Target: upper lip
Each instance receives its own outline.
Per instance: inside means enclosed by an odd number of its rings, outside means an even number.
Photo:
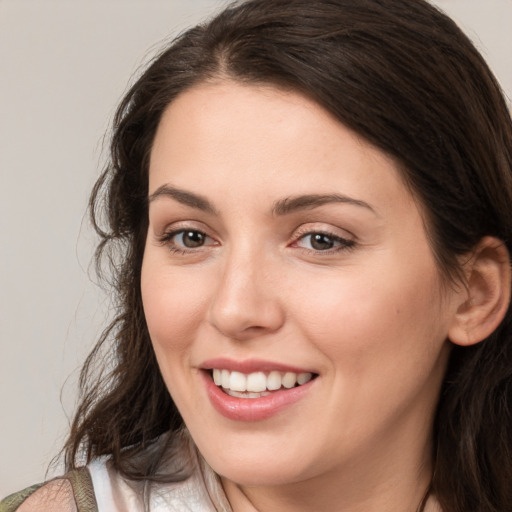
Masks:
[[[316,373],[309,368],[301,368],[294,366],[277,362],[258,359],[235,360],[233,359],[222,357],[209,359],[198,366],[203,370],[222,369],[233,371],[237,371],[241,373],[248,374],[255,372],[269,372],[274,371],[300,373]]]

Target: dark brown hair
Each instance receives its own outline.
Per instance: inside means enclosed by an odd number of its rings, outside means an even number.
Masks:
[[[140,289],[140,276],[147,225],[148,159],[162,112],[180,93],[206,80],[223,78],[245,83],[273,85],[303,93],[328,110],[344,124],[397,160],[404,178],[426,211],[426,223],[432,249],[447,282],[458,279],[458,256],[469,252],[486,234],[500,238],[512,253],[512,122],[498,84],[472,43],[449,18],[424,0],[250,0],[232,5],[208,22],[193,28],[176,39],[154,60],[123,99],[114,120],[110,163],[95,187],[91,198],[92,221],[101,238],[96,261],[110,261],[118,314],[86,362],[82,375],[82,397],[66,447],[66,463],[72,468],[84,450],[86,462],[99,455],[109,455],[117,469],[129,478],[170,479],[181,476],[159,474],[165,449],[154,441],[167,431],[169,440],[182,426],[182,421],[160,375],[144,319]],[[487,340],[468,348],[454,347],[444,382],[434,426],[435,466],[433,488],[445,512],[510,512],[512,508],[512,323],[510,310],[499,328]]]

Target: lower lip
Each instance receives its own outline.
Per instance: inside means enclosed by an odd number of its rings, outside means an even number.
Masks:
[[[211,375],[207,372],[202,372],[208,396],[214,408],[221,414],[227,418],[232,420],[248,422],[254,422],[267,419],[277,414],[302,399],[309,391],[315,379],[310,380],[308,383],[289,389],[284,389],[272,392],[268,395],[257,398],[240,398],[231,396],[222,391],[213,381]]]

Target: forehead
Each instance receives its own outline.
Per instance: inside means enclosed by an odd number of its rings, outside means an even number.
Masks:
[[[282,194],[333,193],[370,196],[377,194],[380,202],[410,201],[411,195],[403,184],[398,168],[394,160],[347,128],[322,107],[301,94],[266,86],[244,85],[231,82],[222,82],[211,84],[202,84],[183,93],[168,106],[162,117],[152,148],[150,164],[150,193],[168,181],[175,186],[213,193],[234,187],[252,197],[256,195],[261,199]]]

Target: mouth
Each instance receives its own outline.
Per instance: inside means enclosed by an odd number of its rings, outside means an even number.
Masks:
[[[231,371],[227,369],[219,368],[215,368],[208,371],[214,383],[223,392],[232,397],[247,399],[256,399],[268,396],[276,392],[292,389],[306,384],[318,376],[310,372],[293,372],[289,371],[283,372],[274,370],[269,372],[258,371],[246,374],[238,371]]]
[[[199,366],[207,395],[214,409],[223,416],[231,420],[246,422],[262,421],[282,414],[296,403],[306,399],[316,387],[319,375],[308,368],[302,368],[276,362],[258,359],[239,361],[221,357],[205,361]]]

